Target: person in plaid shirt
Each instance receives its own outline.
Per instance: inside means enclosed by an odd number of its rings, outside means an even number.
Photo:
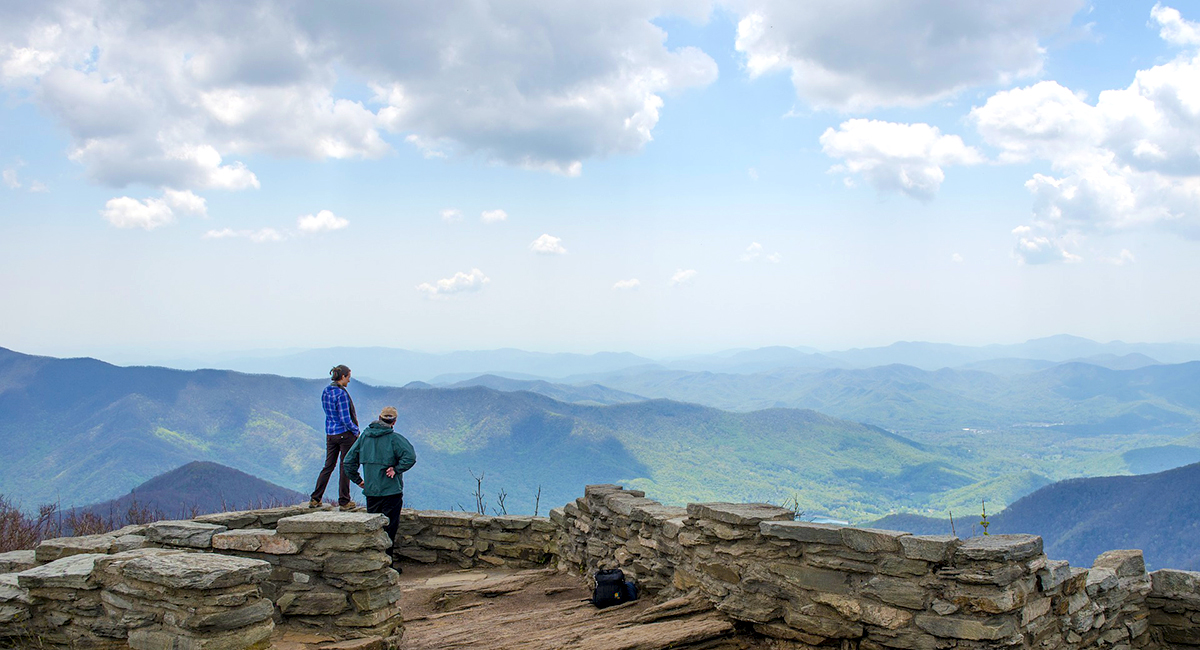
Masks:
[[[326,454],[325,464],[318,477],[315,489],[310,498],[310,508],[319,506],[323,498],[330,477],[336,464],[339,471],[339,489],[338,504],[344,510],[352,509],[356,505],[350,500],[349,481],[342,465],[345,455],[357,438],[359,431],[358,423],[353,402],[346,388],[350,380],[351,372],[347,366],[339,365],[330,370],[332,383],[325,388],[322,394],[322,405],[325,412]]]

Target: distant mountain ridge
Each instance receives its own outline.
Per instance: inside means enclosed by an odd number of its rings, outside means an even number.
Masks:
[[[341,362],[350,366],[358,378],[400,387],[412,381],[453,383],[486,374],[529,380],[548,380],[558,383],[570,383],[596,375],[632,369],[746,374],[785,369],[822,370],[833,368],[864,368],[901,364],[932,371],[1004,359],[1053,362],[1080,361],[1116,368],[1129,368],[1136,364],[1163,363],[1172,364],[1200,360],[1200,345],[1193,343],[1102,343],[1075,336],[1059,335],[1013,344],[974,346],[904,341],[886,346],[822,352],[810,347],[771,346],[657,360],[625,352],[601,352],[593,354],[546,353],[509,349],[452,352],[439,354],[384,347],[340,347],[293,351],[261,351],[193,359],[158,360],[156,364],[183,369],[221,368],[242,372],[323,379],[328,368]]]
[[[418,464],[406,478],[406,502],[415,507],[450,509],[473,505],[474,474],[484,475],[487,507],[499,511],[498,492],[506,491],[511,512],[531,512],[540,487],[542,511],[576,498],[581,484],[619,482],[649,490],[666,502],[781,499],[799,485],[806,507],[856,518],[972,481],[969,474],[935,450],[883,430],[805,410],[775,409],[751,413],[731,413],[703,406],[656,400],[602,406],[566,403],[528,391],[502,392],[479,386],[456,388],[385,388],[353,382],[350,388],[364,424],[386,404],[399,409],[398,427],[418,449]],[[212,370],[184,371],[155,368],[122,368],[93,360],[34,357],[0,349],[0,432],[11,464],[0,470],[0,493],[21,498],[28,507],[52,500],[72,505],[120,496],[147,479],[195,459],[214,461],[298,491],[310,489],[324,456],[323,414],[318,395],[327,382]],[[48,478],[29,482],[31,474]]]
[[[1071,479],[1046,486],[1014,502],[1001,512],[989,516],[989,533],[1028,533],[1042,536],[1048,557],[1067,560],[1076,566],[1090,566],[1100,553],[1113,549],[1142,549],[1149,567],[1200,570],[1200,548],[1194,543],[1200,531],[1200,521],[1192,514],[1200,510],[1200,463],[1152,474]],[[872,527],[907,531],[919,534],[948,534],[952,528],[949,520],[904,514],[890,516],[871,522]],[[959,535],[982,534],[980,514],[958,512],[955,517],[955,530]]]
[[[1152,365],[1126,370],[1113,370],[1089,364],[1073,362],[1056,364],[1034,372],[1002,376],[976,370],[942,368],[935,372],[901,364],[863,369],[785,370],[748,374],[674,371],[666,370],[639,372],[620,371],[588,379],[614,389],[643,396],[699,403],[733,411],[749,411],[766,408],[793,408],[812,409],[838,417],[905,431],[934,431],[967,427],[992,428],[1034,422],[1053,423],[1068,422],[1084,433],[1160,431],[1181,435],[1200,430],[1200,392],[1192,388],[1200,384],[1200,362]]]

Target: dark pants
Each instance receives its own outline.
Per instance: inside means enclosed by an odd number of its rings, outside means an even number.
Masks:
[[[402,494],[375,497],[366,495],[366,508],[369,513],[384,514],[389,519],[384,529],[392,543],[389,549],[389,554],[395,545],[395,537],[398,526],[400,513],[402,508],[403,498]]]
[[[341,465],[347,452],[356,440],[356,436],[351,431],[340,434],[326,436],[326,455],[325,464],[317,480],[316,486],[311,496],[314,500],[322,500],[329,480],[336,464],[339,470],[338,492],[338,502],[340,506],[350,503],[350,485],[349,480]]]

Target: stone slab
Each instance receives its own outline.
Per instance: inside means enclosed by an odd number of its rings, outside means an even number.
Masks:
[[[203,515],[193,518],[193,521],[215,525],[225,526],[229,529],[242,529],[258,523],[259,519],[258,515],[253,511],[235,511],[233,512],[222,512]]]
[[[486,519],[481,514],[465,512],[429,510],[431,511],[420,511],[416,513],[416,520],[427,525],[451,526],[472,527],[477,520]]]
[[[93,578],[96,561],[104,557],[104,554],[80,554],[62,558],[17,574],[19,586],[26,589],[53,588],[80,589],[91,589],[96,588]]]
[[[841,526],[829,524],[795,521],[764,521],[759,524],[760,531],[765,535],[778,538],[810,543],[833,545],[842,545]]]
[[[921,536],[912,535],[899,538],[904,556],[909,559],[938,563],[946,562],[950,560],[962,541],[953,535],[941,535]]]
[[[1017,628],[1011,619],[994,620],[922,614],[916,616],[915,621],[918,628],[936,637],[976,641],[995,641],[1012,636]]]
[[[37,566],[36,554],[36,550],[17,550],[4,553],[0,553],[0,574],[15,573]]]
[[[386,515],[362,512],[319,511],[283,518],[278,521],[276,529],[279,533],[322,534],[367,534],[383,528],[387,521]]]
[[[36,560],[41,563],[51,562],[55,560],[73,555],[88,554],[105,554],[110,552],[115,540],[113,536],[105,534],[73,537],[64,537],[48,539],[40,543],[35,550]]]
[[[214,535],[228,530],[225,526],[184,520],[182,521],[159,521],[147,525],[144,535],[150,542],[166,545],[183,547],[204,549],[211,548],[211,540]]]
[[[978,536],[965,540],[955,553],[955,560],[978,561],[1011,562],[1032,558],[1043,553],[1043,542],[1041,537],[1035,535],[1021,534],[1012,535],[994,535]]]
[[[1145,575],[1146,569],[1142,550],[1111,550],[1101,554],[1093,563],[1093,568],[1105,568],[1113,570],[1117,578],[1138,577]]]
[[[271,563],[261,560],[206,553],[183,553],[171,555],[157,555],[138,558],[125,563],[120,570],[126,577],[176,589],[203,590],[221,589],[246,584],[257,584],[267,579],[271,571]]]
[[[1200,600],[1200,572],[1178,570],[1172,569],[1160,569],[1150,574],[1152,582],[1151,596],[1170,599],[1178,598],[1195,601]]]
[[[270,638],[274,628],[274,620],[269,619],[242,629],[218,634],[204,635],[190,635],[176,629],[153,626],[136,629],[131,631],[128,638],[128,646],[133,650],[266,650],[270,644]]]
[[[214,535],[212,539],[212,545],[214,549],[223,550],[233,550],[264,553],[274,555],[291,555],[299,552],[300,548],[294,541],[278,534],[275,530],[259,529],[242,529],[228,531]]]
[[[795,516],[794,511],[769,504],[760,503],[737,504],[733,503],[695,503],[687,505],[687,512],[689,516],[699,519],[709,519],[737,526],[759,526],[762,521],[792,521]]]
[[[850,527],[841,527],[842,543],[851,549],[866,553],[897,553],[902,550],[900,539],[911,534],[904,532],[879,529]]]

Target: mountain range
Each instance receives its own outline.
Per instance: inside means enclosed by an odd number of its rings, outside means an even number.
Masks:
[[[473,508],[478,476],[488,511],[540,512],[574,499],[586,483],[619,482],[648,491],[661,501],[793,501],[810,514],[861,522],[896,510],[939,513],[987,500],[998,509],[1055,479],[1160,468],[1200,447],[1196,433],[1200,363],[1146,366],[1128,371],[1070,362],[1014,377],[973,370],[928,371],[906,366],[735,374],[675,371],[657,384],[642,380],[638,390],[484,376],[454,388],[415,384],[400,388],[352,382],[350,389],[364,422],[386,404],[399,408],[398,427],[418,448],[418,465],[406,478],[406,503],[424,508]],[[9,446],[0,472],[0,492],[30,508],[48,500],[71,506],[120,497],[143,481],[196,459],[221,463],[301,493],[309,491],[324,455],[323,415],[317,397],[326,382],[219,370],[184,371],[149,367],[119,367],[91,359],[52,359],[0,349],[0,434]],[[738,411],[666,399],[640,399],[655,390],[678,390],[683,385],[703,400],[736,399],[786,389],[792,404],[779,399]],[[990,428],[1020,418],[1030,418],[1004,429]],[[637,370],[615,375],[638,377]]]
[[[665,399],[604,406],[565,403],[530,392],[502,392],[479,386],[451,389],[374,387],[354,381],[349,387],[364,421],[387,404],[399,408],[398,427],[418,448],[418,465],[406,478],[406,501],[416,507],[451,508],[473,505],[474,475],[483,475],[488,510],[533,511],[535,502],[544,510],[576,498],[583,484],[619,481],[647,489],[670,502],[781,499],[796,490],[807,505],[848,516],[891,509],[946,488],[971,483],[970,476],[933,450],[879,428],[841,420],[811,411],[784,409],[739,414]],[[53,359],[0,350],[0,434],[8,445],[7,462],[0,473],[0,492],[29,506],[56,500],[66,507],[118,497],[149,478],[193,460],[216,461],[297,491],[307,491],[324,457],[323,415],[317,398],[326,382],[211,370],[185,371],[141,367],[123,368],[90,359]],[[507,494],[506,506],[499,505],[501,490]]]
[[[1048,485],[1016,501],[1000,512],[989,515],[988,533],[1028,533],[1042,536],[1048,557],[1068,560],[1074,566],[1090,566],[1100,553],[1115,549],[1141,549],[1151,570],[1165,567],[1200,570],[1200,555],[1194,542],[1200,531],[1200,522],[1189,514],[1200,509],[1200,462],[1163,472],[1133,476],[1114,476],[1071,479]],[[907,531],[921,534],[949,534],[952,529],[950,520],[910,515],[892,515],[870,523],[874,527]],[[960,535],[982,534],[981,504],[975,511],[957,513],[954,531]]]
[[[377,385],[402,386],[413,381],[447,384],[490,373],[518,379],[540,379],[571,383],[594,375],[629,370],[735,373],[740,374],[785,369],[822,370],[834,368],[865,368],[898,364],[933,370],[997,361],[1011,364],[1077,361],[1125,370],[1137,364],[1176,363],[1200,360],[1200,345],[1193,343],[1102,343],[1079,337],[1059,335],[1008,345],[967,346],[922,342],[898,342],[887,346],[822,352],[810,347],[772,346],[656,360],[625,352],[603,352],[594,354],[546,353],[507,349],[454,352],[439,354],[384,347],[344,347],[304,350],[262,351],[191,358],[154,359],[153,364],[183,369],[220,368],[252,373],[323,379],[329,367],[341,362],[353,368],[356,378]]]

